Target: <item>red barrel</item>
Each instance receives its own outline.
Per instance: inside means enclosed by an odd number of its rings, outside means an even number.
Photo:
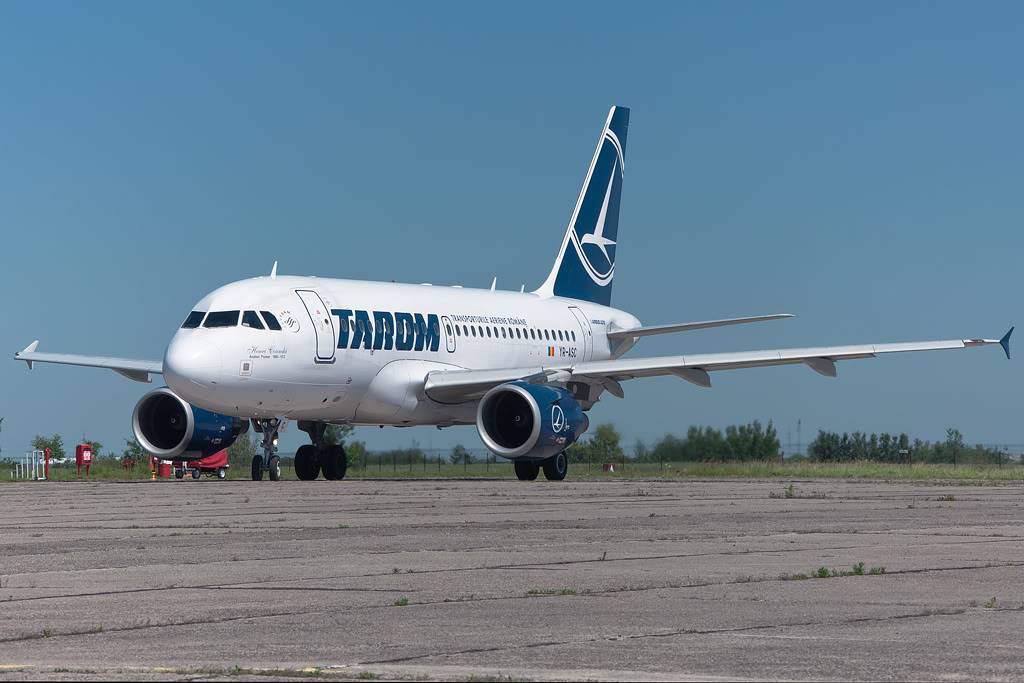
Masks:
[[[172,465],[171,461],[166,461],[160,460],[158,467],[158,477],[163,478],[168,478],[168,479],[172,477]]]

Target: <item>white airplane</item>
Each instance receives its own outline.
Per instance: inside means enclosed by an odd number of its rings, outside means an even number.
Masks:
[[[263,453],[252,460],[252,479],[280,479],[277,433],[292,419],[312,440],[297,450],[294,467],[299,479],[342,479],[347,468],[344,448],[323,444],[327,424],[448,427],[475,423],[484,445],[496,455],[512,460],[519,479],[564,479],[569,468],[565,452],[590,426],[586,413],[605,392],[623,398],[622,380],[671,374],[701,387],[710,387],[712,371],[802,363],[823,376],[836,377],[836,361],[874,357],[886,353],[951,349],[1000,344],[1008,357],[1011,329],[1000,339],[970,339],[632,358],[622,357],[641,337],[792,317],[780,314],[645,327],[629,312],[610,307],[629,109],[611,107],[551,273],[536,291],[525,293],[418,284],[402,284],[277,275],[276,262],[270,275],[231,283],[208,294],[195,305],[169,343],[162,361],[40,353],[37,340],[15,356],[17,360],[108,368],[136,381],[149,382],[151,374],[162,374],[167,386],[145,394],[135,407],[132,422],[135,436],[147,452],[164,459],[196,459],[228,446],[251,425],[262,434]]]

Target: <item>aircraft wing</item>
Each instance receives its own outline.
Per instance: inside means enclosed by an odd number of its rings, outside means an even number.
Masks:
[[[31,370],[35,362],[63,364],[111,369],[128,378],[136,381],[150,383],[150,374],[162,374],[162,361],[128,359],[122,358],[66,354],[44,353],[36,351],[39,343],[37,339],[22,351],[15,354],[14,359],[25,361]]]
[[[549,382],[578,381],[602,385],[616,396],[623,396],[619,381],[640,377],[674,375],[703,387],[711,387],[710,372],[791,364],[804,364],[820,374],[831,377],[837,376],[836,361],[870,358],[890,353],[961,349],[979,346],[1000,344],[1009,359],[1009,342],[1013,327],[1000,339],[967,339],[902,343],[803,348],[621,359],[587,362],[575,365],[501,370],[432,372],[427,375],[424,389],[428,396],[441,402],[465,401],[480,397],[490,388],[509,381],[521,380],[536,381],[542,372]]]

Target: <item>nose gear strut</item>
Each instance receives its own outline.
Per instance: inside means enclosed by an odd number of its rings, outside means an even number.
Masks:
[[[263,455],[258,454],[253,456],[251,466],[252,481],[262,481],[264,472],[268,472],[270,481],[279,481],[281,477],[280,459],[276,454],[278,450],[278,435],[285,427],[287,423],[287,418],[274,418],[252,419],[254,429],[263,434],[261,445]]]

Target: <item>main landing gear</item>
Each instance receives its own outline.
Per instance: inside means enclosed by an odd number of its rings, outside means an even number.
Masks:
[[[322,422],[306,421],[298,421],[298,428],[308,433],[313,444],[302,445],[297,451],[295,457],[295,471],[298,479],[308,481],[315,480],[322,471],[325,480],[340,480],[344,478],[347,470],[347,459],[343,446],[339,445],[329,445],[324,442],[324,434],[326,430],[327,424]]]
[[[537,479],[538,475],[542,469],[546,479],[553,481],[560,481],[565,479],[568,469],[568,459],[564,451],[543,461],[517,460],[513,462],[514,470],[518,479],[522,481],[532,481]]]
[[[281,477],[280,459],[277,455],[278,432],[284,427],[285,421],[277,418],[267,418],[252,421],[255,429],[263,434],[261,445],[264,455],[254,455],[251,464],[251,475],[253,481],[262,481],[264,472],[268,472],[270,481],[279,481]]]

